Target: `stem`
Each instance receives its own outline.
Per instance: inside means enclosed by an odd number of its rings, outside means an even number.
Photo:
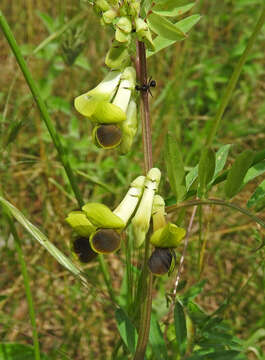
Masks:
[[[66,152],[62,144],[59,136],[56,130],[50,117],[46,106],[41,96],[41,94],[34,79],[33,78],[27,65],[23,57],[19,47],[9,26],[1,10],[0,11],[0,25],[17,61],[34,98],[43,119],[58,153],[61,162],[63,166],[70,184],[80,208],[83,206],[84,202],[78,187],[76,178],[73,171]],[[105,263],[103,257],[99,261],[100,267],[107,287],[109,291],[110,298],[113,299],[113,295],[114,293],[110,281],[106,281],[104,274],[107,270],[107,264]]]
[[[41,359],[40,355],[40,351],[36,319],[33,301],[32,295],[30,287],[30,280],[27,268],[22,249],[20,240],[13,222],[9,214],[6,213],[7,218],[10,228],[10,230],[13,236],[18,257],[20,265],[23,278],[26,296],[28,305],[31,324],[32,328],[34,353],[35,360],[39,360]]]
[[[189,206],[206,205],[219,205],[229,207],[238,211],[246,215],[254,221],[261,225],[264,229],[265,227],[265,222],[260,218],[253,214],[247,210],[235,204],[223,201],[224,200],[216,199],[210,199],[206,200],[195,200],[182,203],[175,205],[169,206],[165,209],[167,213],[173,212],[180,208],[191,207]]]
[[[151,124],[149,106],[148,95],[149,97],[148,91],[141,91],[141,109],[142,131],[143,150],[144,154],[144,163],[145,173],[147,173],[149,169],[153,168],[152,151]],[[139,62],[139,76],[140,84],[143,85],[147,83],[146,55],[145,44],[139,41],[137,43],[137,47]]]
[[[205,145],[210,147],[218,129],[221,120],[225,110],[231,98],[234,89],[237,83],[242,70],[245,63],[249,54],[262,27],[265,21],[265,6],[264,6],[260,17],[257,23],[251,36],[248,41],[248,43],[235,68],[226,88],[222,97],[219,107],[215,116],[213,122],[210,132],[206,140],[206,144]]]
[[[7,22],[3,14],[0,9],[0,25],[17,61],[35,100],[44,121],[55,146],[58,152],[59,157],[62,163],[76,198],[80,207],[83,205],[83,201],[80,192],[78,188],[76,179],[74,175],[67,155],[64,149],[59,136],[54,126],[36,83],[32,76],[26,63],[22,55],[19,47]]]
[[[150,324],[152,305],[152,285],[153,279],[152,275],[149,271],[147,265],[149,256],[150,238],[147,234],[145,245],[144,261],[140,286],[142,290],[141,295],[140,318],[138,340],[134,360],[143,360],[145,355],[147,345],[149,337]],[[149,95],[147,91],[141,91],[141,109],[142,131],[142,135],[144,158],[144,168],[146,173],[153,167],[152,152],[151,124],[148,97]],[[143,42],[137,41],[138,63],[138,69],[139,71],[138,76],[141,85],[147,84],[147,77],[146,54],[145,45]]]

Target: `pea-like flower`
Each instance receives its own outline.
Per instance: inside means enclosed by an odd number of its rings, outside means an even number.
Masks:
[[[97,203],[88,203],[83,206],[81,211],[74,211],[70,213],[66,219],[68,223],[75,231],[78,235],[78,238],[85,238],[89,239],[89,243],[92,251],[96,253],[100,253],[104,254],[116,251],[120,248],[121,239],[120,234],[127,224],[134,212],[142,195],[145,178],[144,176],[139,176],[131,183],[130,188],[124,198],[115,210],[111,211],[108,207],[103,204]],[[83,244],[86,240],[78,240]],[[90,249],[88,249],[88,253],[90,253]]]
[[[153,168],[148,171],[145,181],[144,186],[144,191],[139,205],[135,215],[132,220],[133,230],[134,233],[136,246],[139,247],[143,244],[150,225],[150,221],[152,212],[153,201],[155,193],[157,190],[160,181],[161,175],[161,171],[157,168]]]
[[[127,115],[131,118],[131,108],[129,105],[131,101],[132,93],[134,91],[136,80],[136,75],[133,67],[128,67],[121,73],[118,71],[111,71],[99,85],[85,94],[81,95],[75,99],[75,108],[83,115],[89,118],[90,121],[95,124],[92,135],[94,142],[99,146],[106,149],[116,148],[122,141],[122,128],[121,123],[127,119]]]

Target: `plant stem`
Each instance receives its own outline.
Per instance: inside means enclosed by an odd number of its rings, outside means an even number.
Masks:
[[[33,341],[34,352],[35,360],[41,360],[40,353],[40,349],[39,344],[37,327],[34,307],[32,295],[30,287],[30,280],[27,268],[22,249],[20,240],[18,235],[14,224],[9,214],[7,212],[6,214],[10,229],[14,239],[16,250],[17,252],[23,278],[26,296],[28,305],[31,324],[32,325]]]
[[[19,47],[7,22],[3,14],[0,9],[0,25],[17,61],[35,100],[44,121],[55,146],[58,152],[59,157],[62,163],[76,198],[80,207],[84,204],[78,187],[77,182],[70,164],[68,157],[62,144],[59,136],[54,126],[36,83],[32,76],[26,63],[22,55]]]
[[[265,6],[264,6],[260,17],[256,25],[250,38],[249,37],[248,43],[235,68],[226,88],[222,97],[219,107],[215,116],[213,122],[210,132],[206,140],[206,144],[205,145],[210,147],[218,129],[219,125],[225,110],[231,98],[234,89],[238,81],[238,80],[248,56],[263,25],[265,21]]]
[[[217,205],[229,207],[238,211],[246,215],[254,221],[261,225],[264,229],[265,227],[265,222],[260,218],[253,214],[247,210],[235,204],[218,199],[208,199],[206,200],[194,200],[174,205],[169,206],[166,208],[166,212],[168,213],[176,211],[178,209],[192,206],[203,205]]]
[[[150,273],[147,266],[149,255],[149,247],[150,238],[147,234],[145,245],[144,261],[142,271],[141,282],[140,286],[142,290],[141,294],[139,332],[137,345],[134,360],[143,360],[145,355],[147,345],[149,337],[150,324],[152,305],[152,284],[153,280],[152,273]],[[144,168],[146,173],[153,167],[152,152],[151,123],[148,97],[149,95],[147,91],[141,91],[141,109],[142,131],[142,135],[144,158]],[[147,77],[146,54],[145,45],[143,42],[137,41],[138,63],[138,67],[139,71],[138,76],[141,85],[147,84]]]
[[[144,163],[145,173],[147,173],[149,169],[153,168],[152,151],[151,123],[148,96],[149,96],[148,91],[141,91],[141,110],[142,132],[143,149],[144,155]],[[145,44],[139,41],[137,43],[137,47],[139,63],[139,75],[140,85],[143,85],[147,83],[146,55]]]
[[[0,25],[17,61],[34,98],[47,128],[54,144],[57,150],[60,160],[63,166],[70,184],[80,208],[83,206],[84,202],[78,187],[76,178],[72,169],[69,159],[60,139],[59,135],[56,130],[50,117],[46,106],[41,96],[41,94],[35,81],[32,76],[28,67],[23,57],[19,47],[9,26],[1,10],[0,11]],[[109,291],[110,298],[113,299],[113,295],[114,293],[112,288],[111,283],[107,277],[103,274],[108,271],[107,269],[107,265],[102,257],[99,261],[100,267],[107,287]]]

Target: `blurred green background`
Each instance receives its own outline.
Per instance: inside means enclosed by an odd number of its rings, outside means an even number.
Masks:
[[[55,125],[69,154],[73,167],[78,173],[79,186],[86,201],[100,201],[112,207],[119,203],[131,180],[144,171],[140,131],[137,136],[133,149],[127,156],[119,156],[116,151],[103,152],[91,143],[91,126],[73,108],[73,98],[98,84],[107,71],[104,65],[104,58],[112,39],[112,31],[102,27],[88,2],[28,0],[9,1],[2,0],[0,6],[11,27],[43,96]],[[148,73],[158,82],[150,100],[153,125],[154,163],[164,174],[160,192],[168,199],[172,195],[167,181],[163,149],[168,127],[172,125],[181,144],[186,170],[197,164],[209,121],[216,112],[221,95],[237,61],[245,48],[259,15],[264,0],[199,0],[193,12],[202,14],[202,19],[191,32],[187,40],[161,52],[148,60]],[[69,256],[71,232],[63,220],[69,211],[77,207],[50,138],[23,77],[2,33],[0,37],[0,185],[5,197],[46,233],[50,240]],[[102,294],[103,282],[96,262],[85,267],[92,280],[97,283],[88,293],[83,291],[82,286],[18,226],[30,275],[42,350],[57,359],[108,359],[116,342],[116,328],[112,309]],[[264,298],[264,250],[257,253],[251,252],[260,236],[258,226],[240,214],[220,207],[207,207],[205,213],[207,249],[201,278],[209,280],[199,301],[206,311],[214,311],[226,298],[231,299],[225,315],[239,337],[247,340],[260,329],[265,329]],[[265,81],[265,33],[263,29],[246,64],[223,120],[214,144],[215,151],[223,144],[233,144],[229,161],[246,148],[260,150],[265,149],[265,103],[264,99]],[[0,339],[30,344],[32,337],[22,279],[12,238],[4,219],[0,218],[0,291]],[[195,223],[184,268],[183,279],[191,284],[198,279],[198,222]],[[165,292],[172,288],[174,279],[164,278],[156,288],[154,307],[162,315],[166,308]],[[119,289],[123,274],[123,254],[108,256],[114,288]],[[85,14],[82,19],[35,54],[34,49],[51,34],[56,34],[65,24],[80,13]],[[234,200],[243,207],[256,186],[254,181]],[[254,350],[249,352],[249,359],[258,359]],[[222,197],[221,187],[212,195]],[[265,343],[258,341],[259,352]],[[190,209],[186,215],[189,220]]]

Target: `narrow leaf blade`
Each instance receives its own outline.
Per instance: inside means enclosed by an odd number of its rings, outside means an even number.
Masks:
[[[213,182],[214,180],[223,169],[226,163],[229,151],[231,147],[231,144],[226,144],[219,149],[216,154],[216,165],[214,174],[213,178]]]
[[[168,176],[169,180],[172,190],[176,197],[177,202],[182,201],[184,197],[186,192],[185,187],[185,174],[183,162],[180,149],[178,145],[177,140],[172,133],[168,133],[166,139],[166,148],[165,158]]]
[[[265,181],[264,179],[255,190],[251,197],[250,198],[247,203],[247,207],[250,208],[257,204],[260,201],[265,198]]]
[[[63,266],[81,280],[83,284],[87,285],[87,280],[82,274],[82,270],[80,269],[67,257],[56,247],[55,247],[41,231],[28,220],[26,218],[19,210],[6,200],[0,196],[0,202],[9,210],[12,215],[32,236],[36,240]]]
[[[245,176],[252,163],[254,157],[254,153],[250,150],[246,150],[237,157],[228,174],[227,179],[225,183],[225,193],[227,197],[229,199],[236,195],[239,190]]]
[[[179,28],[163,17],[153,13],[147,18],[147,22],[151,30],[157,34],[167,39],[176,41],[177,40],[181,40],[185,38],[186,36],[184,32]]]
[[[137,341],[138,337],[137,332],[134,326],[125,312],[120,308],[115,311],[115,316],[117,324],[118,329],[121,337],[131,354],[134,354],[136,349]]]
[[[214,151],[210,148],[205,148],[202,152],[199,163],[198,172],[198,174],[200,189],[201,194],[204,194],[207,185],[211,180],[214,174],[215,170],[215,156]]]
[[[182,305],[178,300],[175,305],[174,312],[174,320],[175,328],[176,338],[178,345],[180,354],[182,355],[185,353],[186,347],[187,333],[186,320],[184,310]]]
[[[161,50],[168,47],[168,46],[172,45],[177,41],[181,41],[185,39],[183,38],[179,40],[173,40],[165,39],[165,38],[161,36],[157,36],[153,41],[155,47],[155,51],[151,52],[152,51],[147,51],[147,57],[149,57],[155,54]],[[200,19],[202,17],[198,14],[196,14],[188,17],[174,24],[174,26],[177,26],[183,33],[187,33]]]
[[[152,12],[153,12],[159,15],[170,17],[174,17],[182,15],[192,9],[192,8],[195,4],[195,2],[192,2],[187,4],[187,1],[183,0],[179,1],[171,0],[166,0],[168,1],[164,1],[157,4],[152,8]]]
[[[155,357],[156,360],[167,360],[168,358],[166,345],[164,340],[163,335],[158,322],[153,314],[151,316],[150,331],[149,340],[152,347],[153,353]]]

